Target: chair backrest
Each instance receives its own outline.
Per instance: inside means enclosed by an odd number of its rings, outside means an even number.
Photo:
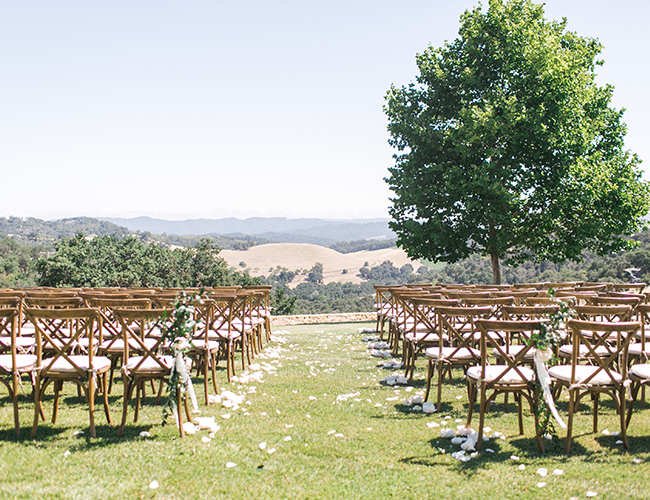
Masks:
[[[35,329],[37,364],[42,367],[41,378],[47,377],[50,369],[57,365],[59,360],[66,360],[70,368],[81,377],[86,376],[87,371],[70,354],[75,348],[88,355],[88,367],[92,372],[94,354],[96,346],[95,334],[95,325],[99,318],[99,313],[96,309],[87,308],[49,309],[25,308],[25,315],[33,324]],[[53,356],[43,359],[43,353],[46,348]]]
[[[123,364],[127,364],[130,357],[136,352],[140,358],[134,365],[130,366],[130,371],[134,373],[146,369],[152,372],[156,371],[157,375],[166,376],[170,374],[170,365],[163,362],[159,355],[171,346],[166,345],[160,331],[170,322],[171,310],[167,309],[130,309],[114,308],[113,313],[119,322],[124,343]]]
[[[444,306],[436,308],[436,313],[438,318],[440,347],[455,347],[456,349],[447,357],[453,357],[460,349],[465,348],[472,352],[472,348],[476,345],[476,335],[478,331],[476,324],[477,320],[482,320],[489,319],[493,313],[493,308],[489,306],[477,307],[447,307]],[[477,356],[476,362],[480,361]]]
[[[12,363],[11,366],[14,367],[14,373],[17,365],[16,360],[17,351],[16,338],[18,330],[19,314],[19,309],[16,307],[2,307],[0,310],[0,335],[6,335],[10,337],[10,351]],[[0,375],[3,371],[0,366]]]
[[[100,343],[103,341],[104,337],[117,338],[121,336],[121,328],[119,322],[112,311],[117,308],[124,309],[146,309],[151,308],[151,300],[146,298],[142,299],[126,298],[114,298],[110,295],[104,295],[103,297],[97,296],[86,299],[90,307],[96,308],[99,312],[100,318],[99,317],[98,327]]]
[[[551,314],[557,314],[560,310],[560,306],[556,304],[554,305],[533,305],[511,306],[502,306],[503,318],[504,320],[513,321],[527,321],[544,319],[548,319]]]
[[[60,297],[52,294],[46,297],[39,297],[27,296],[24,300],[26,306],[31,308],[50,309],[81,308],[86,305],[83,298],[76,296],[64,296]]]
[[[587,298],[587,304],[592,305],[629,305],[634,309],[640,302],[641,304],[641,299],[638,297],[622,296],[624,297],[602,296],[596,296]]]
[[[601,385],[612,385],[618,388],[627,379],[627,358],[629,343],[642,326],[639,322],[612,322],[569,320],[567,326],[572,335],[571,378],[570,384],[577,384],[576,368],[582,360],[588,359],[590,365],[596,368],[585,378],[580,377],[580,383],[587,385],[596,381]],[[587,355],[580,349],[581,345],[585,347]],[[621,378],[614,375],[615,371],[620,374]],[[605,384],[601,377],[605,378]]]
[[[624,292],[628,291],[631,292],[642,293],[646,289],[647,285],[646,283],[622,283],[624,284],[616,283],[612,283],[611,286],[612,290],[616,292]]]
[[[541,321],[537,320],[523,321],[495,321],[478,319],[476,323],[481,333],[480,340],[481,362],[482,376],[485,377],[488,358],[492,352],[504,366],[501,372],[490,378],[492,386],[506,385],[511,388],[518,385],[532,387],[534,379],[526,375],[522,369],[523,365],[530,362],[530,354],[536,349],[532,342],[521,342],[521,348],[513,352],[509,349],[511,340],[515,335],[525,339],[530,339],[534,333],[540,330]],[[514,383],[510,380],[515,372],[521,379],[520,383]]]
[[[630,305],[579,305],[574,307],[578,319],[584,321],[595,321],[610,322],[631,321],[634,310]]]

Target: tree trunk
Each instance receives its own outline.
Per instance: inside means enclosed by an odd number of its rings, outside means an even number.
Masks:
[[[494,254],[491,255],[491,259],[493,274],[493,280],[495,285],[500,285],[501,283],[500,264],[498,255]]]

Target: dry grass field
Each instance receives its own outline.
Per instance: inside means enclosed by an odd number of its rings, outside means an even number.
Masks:
[[[232,266],[239,270],[248,269],[252,276],[268,276],[272,270],[279,266],[286,268],[292,271],[301,270],[309,270],[318,262],[323,264],[324,283],[343,282],[360,283],[361,279],[358,275],[358,271],[367,262],[370,267],[378,265],[385,261],[390,261],[397,268],[409,263],[416,269],[421,265],[417,262],[410,259],[403,250],[396,248],[391,248],[372,251],[366,251],[344,254],[328,248],[311,244],[280,243],[255,246],[245,251],[223,250],[219,254]],[[307,274],[294,278],[293,286],[303,282]],[[245,263],[244,267],[240,266],[241,261]]]

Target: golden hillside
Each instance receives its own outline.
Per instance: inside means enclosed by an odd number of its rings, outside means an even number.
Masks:
[[[391,261],[395,267],[400,267],[410,262],[416,271],[420,264],[416,261],[412,261],[402,249],[394,248],[343,254],[331,249],[313,244],[278,243],[255,246],[245,251],[222,250],[219,255],[225,259],[229,265],[239,270],[248,269],[252,276],[268,276],[271,270],[279,266],[286,268],[292,271],[301,270],[309,270],[318,262],[323,264],[324,283],[337,282],[361,283],[361,279],[358,275],[359,269],[367,262],[370,267],[378,265],[385,261]],[[296,277],[292,285],[293,286],[304,280],[305,276]],[[245,268],[240,266],[241,261],[245,263]],[[345,275],[342,270],[348,270]]]

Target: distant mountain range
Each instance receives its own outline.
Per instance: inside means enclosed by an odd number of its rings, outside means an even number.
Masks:
[[[161,235],[198,236],[216,236],[239,237],[247,235],[274,242],[309,243],[327,246],[340,241],[351,241],[371,239],[390,239],[396,236],[388,226],[389,219],[362,219],[334,220],[311,218],[290,219],[277,217],[273,218],[257,218],[240,219],[234,218],[212,219],[193,219],[181,221],[172,221],[147,217],[135,218],[97,218],[133,231],[148,232]]]

